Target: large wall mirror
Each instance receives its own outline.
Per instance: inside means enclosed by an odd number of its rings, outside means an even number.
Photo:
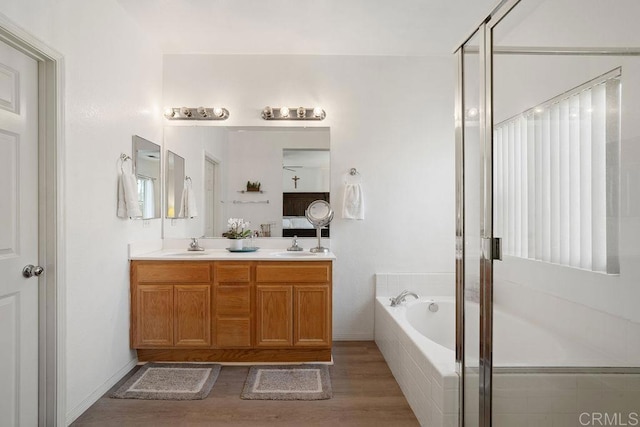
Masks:
[[[169,215],[170,209],[169,202],[165,207],[164,238],[174,238],[205,237],[209,238],[222,237],[228,218],[241,218],[251,223],[251,230],[258,231],[262,237],[277,237],[288,236],[294,226],[298,236],[305,236],[303,229],[315,236],[315,231],[304,216],[304,208],[301,212],[286,210],[287,200],[304,199],[305,207],[313,200],[321,199],[330,201],[330,129],[325,127],[304,128],[290,127],[254,127],[172,126],[165,128],[165,148],[174,156],[184,159],[184,175],[189,176],[198,214],[192,218],[181,218]],[[167,179],[173,179],[165,185],[179,185],[178,181],[167,174]],[[259,188],[249,185],[259,183]],[[328,235],[328,229],[323,231],[323,235]]]
[[[138,196],[139,205],[142,212],[142,219],[152,219],[161,217],[161,162],[161,151],[159,145],[135,135],[132,137],[133,143],[133,152],[134,170],[137,182]]]

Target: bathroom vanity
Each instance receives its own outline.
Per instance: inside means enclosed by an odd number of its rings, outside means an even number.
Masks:
[[[221,250],[212,250],[196,254],[183,253],[173,250],[171,254],[164,251],[132,258],[130,267],[131,281],[131,347],[137,350],[139,361],[283,362],[331,361],[332,278],[333,254],[290,254],[280,251],[262,251],[236,254]]]

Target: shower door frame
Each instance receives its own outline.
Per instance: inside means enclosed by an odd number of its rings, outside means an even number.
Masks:
[[[483,427],[490,427],[492,423],[493,323],[493,260],[498,254],[494,252],[493,219],[493,114],[493,28],[522,0],[502,0],[478,27],[474,29],[455,51],[458,68],[455,109],[456,139],[456,366],[460,377],[459,390],[459,426],[463,427],[465,422],[465,322],[464,304],[465,298],[465,234],[464,221],[465,217],[464,132],[465,107],[464,102],[464,45],[477,33],[479,37],[479,118],[482,170],[479,178],[482,184],[480,194],[480,289],[479,374],[478,394],[479,400],[478,426]]]

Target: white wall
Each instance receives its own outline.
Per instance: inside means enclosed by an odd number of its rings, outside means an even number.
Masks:
[[[373,339],[374,274],[378,272],[452,272],[454,268],[454,183],[453,92],[455,76],[455,64],[453,56],[416,58],[388,57],[167,55],[164,61],[164,106],[222,105],[232,113],[223,126],[281,126],[289,122],[267,122],[260,118],[262,107],[288,105],[323,106],[328,116],[323,122],[308,122],[306,126],[329,126],[331,135],[331,199],[337,214],[332,224],[331,249],[337,254],[334,271],[334,339]],[[352,166],[360,172],[364,188],[366,211],[365,221],[341,220],[342,184]],[[199,76],[219,76],[213,79],[184,77],[195,73]]]
[[[129,284],[127,254],[127,243],[134,240],[157,239],[161,233],[160,220],[140,221],[123,220],[116,217],[116,185],[119,168],[118,159],[121,152],[131,155],[133,133],[155,142],[162,143],[161,113],[162,55],[122,10],[115,0],[86,1],[72,0],[5,0],[0,10],[9,19],[64,55],[64,177],[61,190],[64,195],[65,219],[65,234],[59,237],[67,249],[63,256],[67,282],[59,284],[66,293],[66,379],[66,418],[71,421],[104,392],[107,385],[128,370],[135,357],[128,344],[129,318]]]

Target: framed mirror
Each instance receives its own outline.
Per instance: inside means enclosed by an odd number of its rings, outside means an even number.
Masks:
[[[132,137],[133,145],[133,161],[134,173],[136,177],[138,190],[138,200],[142,214],[141,219],[152,219],[161,217],[161,155],[160,146],[139,136],[135,135]]]
[[[165,195],[166,205],[165,218],[180,218],[181,211],[180,206],[182,198],[182,194],[185,188],[185,162],[184,158],[169,150],[167,150],[165,182]]]

